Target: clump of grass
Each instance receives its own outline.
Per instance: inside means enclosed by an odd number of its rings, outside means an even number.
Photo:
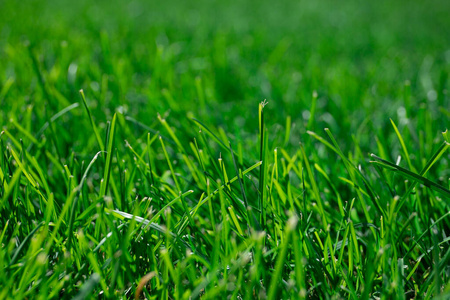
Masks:
[[[270,149],[264,137],[264,102],[260,107],[260,161],[237,160],[233,147],[229,147],[205,125],[195,120],[202,128],[190,148],[182,144],[169,124],[170,118],[162,120],[161,134],[167,133],[168,144],[159,136],[160,146],[149,136],[132,144],[118,142],[120,133],[127,132],[124,127],[115,128],[123,116],[114,116],[106,132],[105,149],[99,150],[89,161],[80,161],[74,153],[64,165],[42,146],[32,153],[6,129],[2,132],[1,147],[2,212],[1,255],[3,291],[1,297],[28,298],[85,296],[168,298],[177,299],[227,297],[276,299],[338,296],[351,298],[388,297],[428,297],[445,293],[446,267],[450,258],[445,232],[448,221],[448,189],[424,176],[448,150],[450,144],[444,140],[419,174],[374,155],[374,162],[358,166],[350,154],[345,156],[328,128],[329,141],[314,132],[309,132],[311,149],[314,140],[327,147],[328,155],[336,155],[347,172],[338,177],[326,173],[317,154],[307,152],[302,144],[291,154],[279,147]],[[85,100],[81,95],[97,141],[101,141]],[[167,163],[166,167],[153,169],[157,157]],[[217,158],[213,149],[222,145],[222,154]],[[394,126],[403,147],[402,137]],[[41,164],[50,160],[49,168]],[[421,211],[430,218],[419,217]],[[104,174],[99,179],[91,174]],[[29,140],[30,146],[40,142]],[[51,170],[51,176],[44,175]]]

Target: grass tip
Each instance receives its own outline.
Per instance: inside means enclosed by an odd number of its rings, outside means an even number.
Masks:
[[[268,103],[267,99],[264,99],[260,104],[263,109]]]

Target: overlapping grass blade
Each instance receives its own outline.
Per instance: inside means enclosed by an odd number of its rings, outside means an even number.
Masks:
[[[449,190],[442,186],[424,177],[419,174],[417,174],[397,165],[388,161],[382,159],[374,154],[371,154],[371,157],[375,159],[373,162],[385,168],[398,173],[407,178],[415,182],[421,183],[427,187],[441,194],[446,197],[450,197],[450,190]]]

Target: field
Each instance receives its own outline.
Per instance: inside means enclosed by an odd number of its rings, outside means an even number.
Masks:
[[[104,1],[0,1],[0,299],[450,299],[450,132],[450,2],[441,0],[419,1],[207,1]]]

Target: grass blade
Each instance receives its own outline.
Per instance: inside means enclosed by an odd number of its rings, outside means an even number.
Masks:
[[[414,170],[414,168],[411,162],[409,154],[405,143],[397,127],[393,121],[394,120],[390,119],[392,125],[400,142],[401,146],[408,164],[409,168],[412,170]]]
[[[101,138],[94,121],[89,108],[86,101],[85,94],[84,96],[84,91],[81,89],[79,92],[80,95],[85,108],[88,115],[89,120],[95,136],[99,147],[101,151],[105,151],[104,145]]]
[[[427,187],[441,194],[446,197],[450,197],[450,190],[449,190],[442,186],[420,175],[410,171],[397,165],[383,159],[379,157],[374,154],[371,154],[371,157],[375,159],[373,162],[385,168],[398,173],[407,178],[412,180],[416,182],[420,182]]]
[[[108,136],[108,145],[106,162],[105,166],[103,179],[104,181],[100,191],[100,196],[106,196],[112,165],[113,152],[114,148],[115,134],[116,118],[116,114],[114,114],[110,130]]]

